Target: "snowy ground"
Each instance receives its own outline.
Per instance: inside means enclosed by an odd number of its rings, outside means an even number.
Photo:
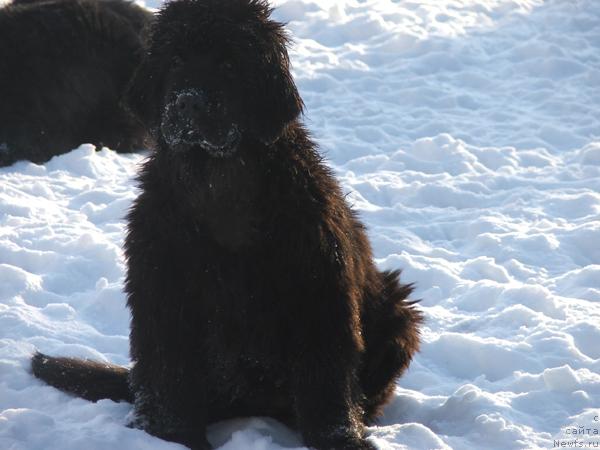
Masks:
[[[370,428],[371,439],[382,449],[547,449],[578,440],[600,448],[600,391],[600,6],[597,0],[435,0],[413,1],[369,0],[279,0],[276,18],[287,21],[296,43],[291,53],[296,78],[307,106],[306,120],[367,224],[381,268],[403,268],[405,281],[416,282],[426,317],[422,348],[378,426]],[[182,449],[125,426],[131,406],[105,401],[94,404],[62,394],[34,379],[28,372],[28,360],[34,348],[53,354],[74,355],[128,364],[128,313],[124,306],[122,253],[123,217],[136,192],[132,178],[142,155],[119,156],[107,149],[97,153],[85,145],[42,166],[24,162],[0,170],[0,450]],[[209,439],[223,450],[301,448],[299,436],[273,420],[254,418],[213,425]]]

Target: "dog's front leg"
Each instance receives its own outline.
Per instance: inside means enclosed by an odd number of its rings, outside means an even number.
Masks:
[[[336,360],[335,355],[326,355],[332,358],[328,361],[324,361],[317,358],[309,358],[301,363],[295,372],[293,388],[296,419],[299,428],[307,445],[320,450],[357,450],[361,449],[370,450],[376,448],[364,438],[363,410],[359,406],[355,376],[348,368],[345,361]]]
[[[155,436],[168,441],[180,443],[193,450],[208,450],[212,448],[206,438],[206,402],[197,390],[190,389],[186,380],[179,377],[180,371],[175,371],[164,378],[167,382],[157,385],[146,379],[144,371],[140,364],[133,367],[130,376],[130,382],[135,393],[134,410],[135,416],[130,426],[141,429]],[[164,368],[165,373],[170,369]]]
[[[361,406],[363,396],[357,377],[357,373],[363,348],[361,335],[356,330],[351,306],[351,300],[347,300],[342,293],[335,294],[331,286],[328,295],[311,304],[299,311],[297,316],[299,325],[295,343],[297,352],[291,367],[292,393],[297,425],[302,434],[306,444],[319,450],[344,450],[375,449],[373,445],[364,438],[364,413]]]

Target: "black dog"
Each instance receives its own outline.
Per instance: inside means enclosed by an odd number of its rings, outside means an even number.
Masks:
[[[270,415],[298,427],[308,445],[321,449],[368,449],[373,447],[364,437],[364,425],[373,421],[393,392],[396,378],[406,369],[419,343],[418,330],[422,315],[406,299],[412,287],[398,283],[398,273],[377,271],[363,225],[345,202],[342,192],[298,118],[303,106],[289,71],[285,35],[281,25],[269,19],[270,9],[262,0],[179,0],[166,4],[154,26],[149,55],[134,77],[130,93],[131,107],[153,132],[158,145],[140,173],[142,191],[129,215],[129,230],[126,241],[128,304],[131,310],[131,356],[134,362],[128,384],[124,369],[83,361],[36,356],[33,361],[34,373],[51,384],[92,400],[105,397],[135,401],[136,424],[153,434],[197,449],[209,447],[204,434],[207,422],[243,415]]]
[[[131,3],[120,0],[19,0],[0,9],[0,166],[5,166],[22,159],[42,163],[83,143],[105,145],[117,151],[130,151],[142,149],[147,135],[145,129],[119,105],[120,98],[145,52],[147,29],[153,14]]]

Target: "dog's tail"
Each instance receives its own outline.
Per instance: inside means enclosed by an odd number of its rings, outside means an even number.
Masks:
[[[103,399],[110,399],[114,401],[122,401],[133,402],[133,395],[129,387],[128,380],[129,370],[120,366],[75,358],[51,357],[37,352],[33,357],[31,362],[33,374],[50,385],[64,391],[94,402]]]

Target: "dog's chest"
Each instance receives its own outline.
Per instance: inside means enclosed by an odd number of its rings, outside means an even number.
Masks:
[[[263,187],[263,180],[255,162],[242,159],[236,159],[232,161],[211,160],[207,163],[199,186],[195,209],[200,223],[208,232],[217,243],[227,250],[234,250],[251,245],[256,241],[262,220],[260,200]]]
[[[183,226],[187,235],[180,247],[184,258],[185,275],[182,284],[188,286],[192,299],[192,323],[201,324],[204,329],[202,340],[203,354],[214,373],[225,379],[242,372],[246,376],[261,378],[268,373],[276,373],[287,353],[285,334],[290,331],[283,318],[287,315],[283,302],[269,279],[279,271],[265,242],[267,233],[272,227],[272,214],[264,213],[270,205],[266,204],[267,174],[259,162],[250,158],[246,160],[211,160],[204,167],[200,175],[189,186],[191,207],[180,212],[193,220]],[[188,334],[193,337],[196,332],[192,327]],[[183,339],[185,343],[195,339]]]

